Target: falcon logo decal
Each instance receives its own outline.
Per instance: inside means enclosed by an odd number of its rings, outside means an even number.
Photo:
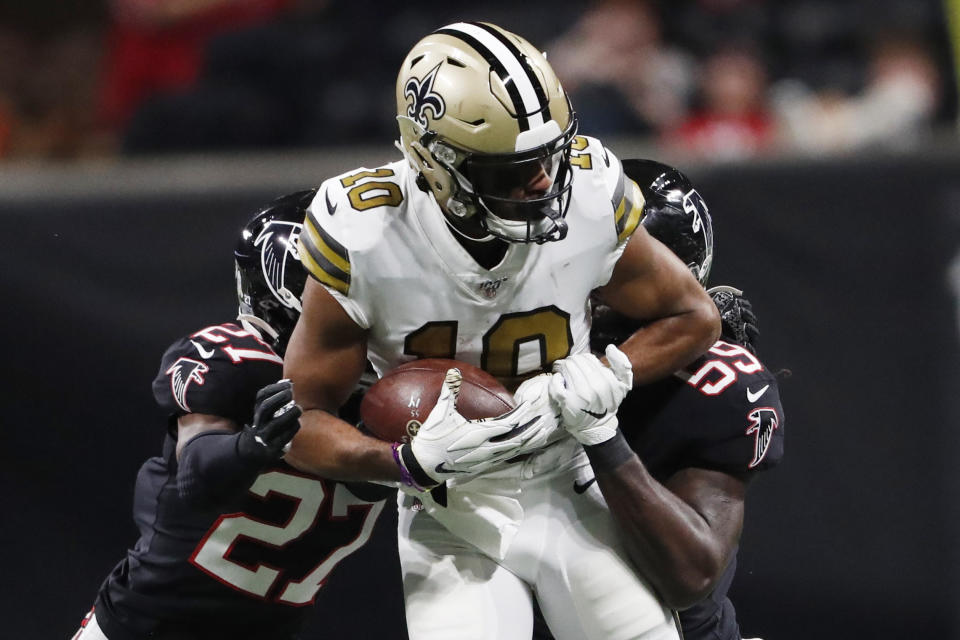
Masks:
[[[425,129],[429,127],[425,112],[429,109],[432,113],[432,119],[437,120],[445,114],[445,102],[440,94],[433,92],[433,85],[441,63],[427,73],[422,80],[415,77],[408,79],[404,87],[404,97],[413,101],[407,106],[407,115]]]
[[[773,408],[766,407],[753,410],[748,415],[752,424],[746,429],[745,435],[755,435],[753,459],[747,467],[754,468],[763,460],[769,448],[774,432],[779,426],[779,417]]]
[[[683,196],[682,205],[685,213],[691,215],[693,219],[692,224],[692,229],[695,233],[700,231],[704,214],[708,212],[708,207],[696,189],[693,189]]]
[[[181,357],[164,372],[170,376],[171,390],[176,403],[186,412],[192,412],[186,401],[187,390],[192,382],[202,386],[205,381],[204,376],[209,370],[209,366],[202,362],[185,357]]]
[[[254,242],[255,247],[263,246],[261,253],[261,267],[265,280],[273,295],[277,299],[283,301],[284,305],[297,311],[301,310],[300,302],[295,295],[285,286],[287,269],[290,262],[300,263],[299,235],[302,229],[302,224],[278,220],[273,220],[266,224]],[[286,227],[286,240],[280,234],[278,243],[273,241],[273,234],[284,231],[278,227]],[[270,304],[277,304],[270,300]]]
[[[709,211],[705,202],[695,188],[684,195],[682,205],[685,213],[692,216],[692,232],[703,234],[706,253],[699,267],[695,262],[688,265],[699,281],[705,281],[712,265],[712,248],[713,244],[712,229],[704,220],[709,220]]]

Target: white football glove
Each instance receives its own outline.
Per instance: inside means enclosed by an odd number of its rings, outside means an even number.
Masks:
[[[529,404],[524,404],[498,417],[469,421],[456,411],[455,403],[462,380],[461,372],[454,368],[448,370],[436,404],[410,443],[402,445],[396,450],[405,483],[421,490],[429,489],[454,476],[473,475],[483,472],[510,458],[520,455],[522,446],[539,433],[544,417],[536,412]]]
[[[598,358],[589,353],[578,354],[556,361],[553,367],[555,372],[549,384],[550,396],[559,408],[563,425],[582,445],[597,445],[616,436],[618,424],[617,413],[620,404],[632,388],[633,375],[632,366],[627,356],[614,345],[609,344],[604,352],[610,366],[604,365]]]
[[[565,433],[560,424],[560,413],[556,404],[551,398],[549,389],[551,380],[556,374],[543,373],[528,379],[521,384],[513,394],[519,411],[521,407],[532,416],[538,415],[543,417],[536,425],[534,433],[529,434],[528,439],[521,446],[518,455],[538,450],[559,439],[561,435]]]

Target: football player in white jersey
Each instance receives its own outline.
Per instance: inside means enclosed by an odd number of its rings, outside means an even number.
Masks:
[[[403,62],[396,85],[402,159],[382,167],[350,171],[323,183],[310,207],[301,239],[301,259],[313,277],[304,289],[303,312],[285,357],[285,375],[292,379],[305,416],[285,460],[306,471],[335,479],[396,481],[402,484],[399,542],[409,636],[414,640],[462,638],[527,639],[532,632],[532,599],[536,596],[558,638],[677,638],[673,617],[629,564],[602,496],[573,501],[569,494],[580,469],[619,464],[629,452],[617,434],[616,409],[633,384],[657,380],[688,364],[717,340],[720,326],[716,307],[683,263],[641,227],[644,199],[615,156],[594,139],[577,135],[577,120],[559,82],[542,53],[516,35],[486,23],[454,23],[418,41]],[[493,420],[467,422],[455,411],[456,375],[451,373],[434,410],[408,445],[369,439],[334,415],[361,375],[367,357],[380,375],[405,361],[429,357],[453,358],[480,366],[516,389],[519,408]],[[613,309],[646,323],[617,348],[610,345],[603,360],[589,353],[590,295],[594,291]]]

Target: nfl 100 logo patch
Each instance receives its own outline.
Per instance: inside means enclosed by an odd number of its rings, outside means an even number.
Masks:
[[[495,298],[500,289],[502,284],[509,278],[507,277],[502,277],[502,278],[483,281],[478,286],[479,291],[487,298],[491,299]]]

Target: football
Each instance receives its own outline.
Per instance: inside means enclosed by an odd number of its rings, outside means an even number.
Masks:
[[[451,359],[421,359],[402,365],[388,372],[367,390],[360,404],[360,415],[363,425],[373,436],[388,441],[409,442],[435,405],[447,370],[456,366],[462,373],[462,383],[456,403],[457,410],[468,420],[500,415],[515,407],[513,395],[491,375],[478,367]]]

